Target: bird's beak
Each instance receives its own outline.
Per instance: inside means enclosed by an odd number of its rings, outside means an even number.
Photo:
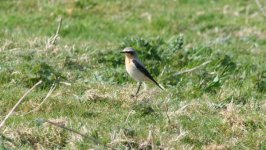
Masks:
[[[127,53],[123,51],[122,51],[119,53]]]

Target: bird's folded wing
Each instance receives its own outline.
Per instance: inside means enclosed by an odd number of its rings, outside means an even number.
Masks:
[[[151,75],[144,66],[137,61],[138,60],[133,59],[133,62],[137,69],[139,70],[152,81],[160,88],[163,90],[163,88],[155,81]]]

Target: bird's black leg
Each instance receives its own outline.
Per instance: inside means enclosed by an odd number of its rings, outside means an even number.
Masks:
[[[136,93],[135,96],[136,97],[139,92],[140,88],[142,84],[142,82],[138,82],[138,88]]]

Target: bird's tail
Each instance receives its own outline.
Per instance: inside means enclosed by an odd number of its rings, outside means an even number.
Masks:
[[[155,80],[152,78],[149,79],[156,84],[161,90],[165,90],[166,89]]]
[[[162,85],[158,84],[157,85],[160,89],[165,90],[165,89]]]
[[[154,80],[153,81],[161,90],[165,90],[165,88],[157,82]]]

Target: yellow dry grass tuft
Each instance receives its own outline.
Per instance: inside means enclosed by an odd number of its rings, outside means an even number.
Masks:
[[[213,143],[214,144],[210,144],[206,146],[205,145],[203,149],[206,150],[227,150],[228,149],[226,145],[215,144]]]
[[[6,128],[4,132],[3,133],[6,137],[6,138],[10,140],[5,140],[5,145],[15,148],[19,147],[23,145],[27,145],[36,149],[51,148],[49,149],[61,148],[65,146],[69,137],[69,135],[67,131],[61,128],[56,127],[51,125],[47,123],[45,123],[41,126],[37,128],[32,128],[28,126],[22,125],[18,126],[16,129]],[[64,118],[60,118],[56,119],[49,119],[59,125],[66,125],[67,123],[66,119]]]
[[[232,103],[229,103],[226,107],[226,109],[222,110],[220,113],[223,118],[225,122],[229,124],[231,128],[229,129],[232,130],[235,135],[235,136],[240,137],[242,137],[245,131],[246,131],[243,117],[241,116],[239,112],[241,110],[237,109],[237,108],[235,104],[231,102]]]

